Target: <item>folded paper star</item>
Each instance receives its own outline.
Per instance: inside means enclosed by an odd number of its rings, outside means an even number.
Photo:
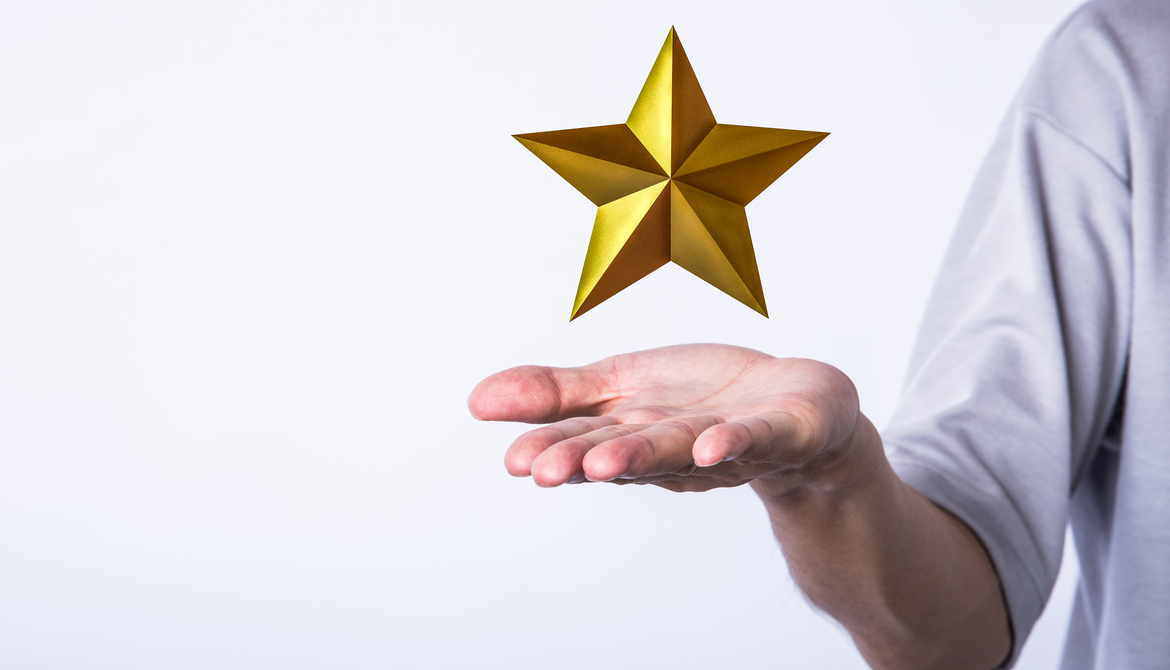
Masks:
[[[667,263],[672,261],[760,313],[768,316],[744,207],[829,134],[829,133],[717,124],[676,33],[672,28],[625,124],[516,135],[516,139],[599,207],[570,321]]]

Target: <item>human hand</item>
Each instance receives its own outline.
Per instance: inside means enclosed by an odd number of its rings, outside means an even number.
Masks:
[[[520,436],[507,451],[504,465],[513,476],[532,476],[537,484],[546,487],[589,481],[654,484],[674,491],[696,491],[766,480],[770,488],[786,490],[801,484],[831,485],[827,472],[839,472],[849,447],[876,434],[859,411],[856,390],[845,375],[832,366],[804,359],[778,359],[753,350],[723,345],[704,344],[676,346],[616,356],[580,368],[518,367],[492,375],[478,384],[467,401],[473,415],[482,420],[550,423]]]

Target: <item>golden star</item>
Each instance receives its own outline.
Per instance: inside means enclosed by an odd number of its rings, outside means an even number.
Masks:
[[[670,260],[760,313],[768,316],[744,207],[829,134],[829,133],[717,124],[679,39],[672,28],[625,124],[526,134],[513,136],[599,207],[570,321],[644,277]]]

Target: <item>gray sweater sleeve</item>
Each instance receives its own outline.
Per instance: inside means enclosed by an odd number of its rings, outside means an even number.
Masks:
[[[1015,645],[1005,667],[1010,667],[1047,600],[1059,571],[1071,492],[1104,434],[1120,393],[1127,354],[1131,284],[1130,193],[1124,167],[1103,149],[1081,138],[1076,128],[1082,124],[1099,135],[1107,124],[1124,144],[1124,125],[1109,112],[1081,103],[1074,107],[1056,98],[1104,74],[1086,71],[1085,45],[1092,20],[1075,17],[1049,44],[1004,123],[979,174],[944,261],[919,334],[902,397],[884,436],[892,464],[904,480],[969,525],[982,541],[997,569],[1011,618]],[[1100,86],[1076,95],[1104,95]]]

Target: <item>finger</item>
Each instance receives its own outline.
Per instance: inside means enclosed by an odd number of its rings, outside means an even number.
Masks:
[[[468,407],[473,416],[481,420],[545,423],[575,416],[597,415],[600,404],[609,399],[602,375],[590,368],[557,368],[534,366],[522,366],[493,374],[479,383],[468,398]]]
[[[709,416],[701,416],[665,421],[649,425],[642,430],[604,442],[588,452],[584,459],[583,465],[586,476],[593,481],[609,481],[619,477],[631,478],[675,472],[693,463],[692,450],[696,438],[706,430],[719,423],[719,419]]]
[[[702,492],[714,489],[740,485],[743,482],[728,482],[719,478],[699,475],[685,476],[663,477],[647,483],[678,493],[689,492]]]
[[[532,461],[552,445],[577,436],[582,435],[606,426],[616,424],[617,420],[611,417],[584,417],[570,419],[524,433],[514,441],[505,454],[505,466],[508,472],[515,476],[530,476]]]
[[[786,412],[773,412],[759,415],[715,426],[701,435],[695,442],[692,455],[695,463],[703,467],[726,461],[762,462],[767,461],[783,467],[804,463],[819,453],[825,444],[825,432],[821,426],[799,415]]]
[[[624,438],[647,427],[643,424],[614,424],[578,435],[549,446],[534,458],[530,467],[532,477],[538,485],[546,487],[557,486],[576,479],[584,472],[583,461],[587,454],[598,445],[619,438]]]
[[[745,464],[734,462],[725,462],[713,466],[695,468],[689,467],[675,473],[645,476],[634,479],[617,478],[609,482],[615,484],[649,484],[677,492],[707,491],[714,488],[733,487],[748,483],[763,472],[771,472],[771,467],[754,464]]]

